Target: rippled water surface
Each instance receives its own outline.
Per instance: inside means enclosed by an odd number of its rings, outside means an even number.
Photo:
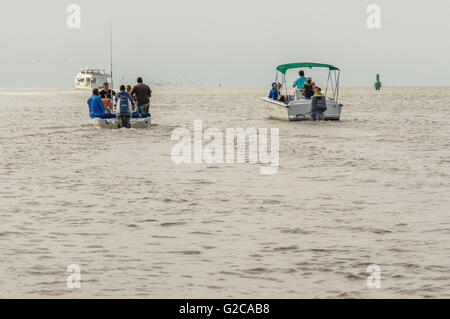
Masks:
[[[226,297],[285,298],[450,297],[450,137],[449,88],[421,89],[386,89],[379,91],[346,88],[341,93],[344,110],[341,122],[286,122],[270,119],[260,98],[268,92],[258,89],[155,89],[152,108],[154,124],[147,130],[100,130],[93,127],[87,117],[86,92],[69,90],[0,90],[0,151],[0,297],[97,298],[101,297],[174,298],[219,298]],[[169,154],[174,144],[169,138],[176,127],[192,128],[195,119],[203,119],[205,128],[280,128],[280,171],[275,175],[261,176],[257,164],[209,164],[174,165]],[[81,265],[82,289],[69,290],[66,285],[66,267],[72,264]],[[371,263],[381,266],[382,289],[373,290],[366,288],[367,268]]]

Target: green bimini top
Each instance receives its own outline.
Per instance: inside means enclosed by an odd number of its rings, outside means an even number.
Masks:
[[[277,70],[282,73],[285,74],[287,70],[297,68],[307,68],[305,67],[314,68],[312,67],[321,68],[327,68],[331,71],[332,70],[336,70],[340,71],[340,69],[332,65],[318,63],[302,62],[300,63],[293,63],[281,65],[277,67]]]

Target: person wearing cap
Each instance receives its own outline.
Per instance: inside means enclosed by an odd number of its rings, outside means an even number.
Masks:
[[[278,100],[279,94],[280,93],[278,89],[278,84],[274,82],[273,84],[272,82],[272,88],[269,94],[268,98],[275,100]]]

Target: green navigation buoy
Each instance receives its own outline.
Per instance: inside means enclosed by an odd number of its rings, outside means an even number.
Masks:
[[[380,81],[380,76],[378,73],[376,77],[377,78],[375,84],[375,90],[380,90],[382,86],[381,82]]]

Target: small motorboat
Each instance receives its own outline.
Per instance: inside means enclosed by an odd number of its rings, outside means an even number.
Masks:
[[[289,95],[287,90],[286,79],[286,72],[291,69],[308,68],[325,68],[329,70],[327,84],[324,96],[326,101],[326,110],[323,114],[324,120],[328,120],[339,121],[340,119],[343,105],[339,103],[339,89],[340,69],[332,65],[316,63],[303,62],[297,63],[284,64],[277,67],[277,73],[275,83],[278,83],[279,72],[282,75],[283,85],[286,89],[286,101],[283,102],[266,97],[263,99],[268,107],[271,117],[285,119],[291,121],[306,121],[311,120],[312,99],[306,99],[302,90],[298,89],[295,90],[294,94]]]
[[[105,129],[118,129],[122,126],[119,122],[118,115],[119,109],[115,108],[112,98],[106,98],[102,100],[104,105],[108,113],[99,117],[92,118],[93,125],[98,128]],[[148,128],[151,124],[152,117],[150,113],[145,113],[139,114],[131,110],[131,106],[129,104],[129,111],[127,111],[127,115],[132,114],[127,128],[140,129]],[[110,53],[111,61],[111,71],[109,75],[102,69],[87,70],[81,71],[77,78],[84,74],[89,74],[94,73],[98,76],[102,76],[100,81],[104,81],[104,79],[112,78],[110,87],[113,88],[113,71],[112,48],[112,24],[110,24],[110,44],[111,55]],[[94,88],[93,83],[98,83],[98,81],[94,82],[89,79],[90,88]],[[84,81],[81,81],[83,86]]]

